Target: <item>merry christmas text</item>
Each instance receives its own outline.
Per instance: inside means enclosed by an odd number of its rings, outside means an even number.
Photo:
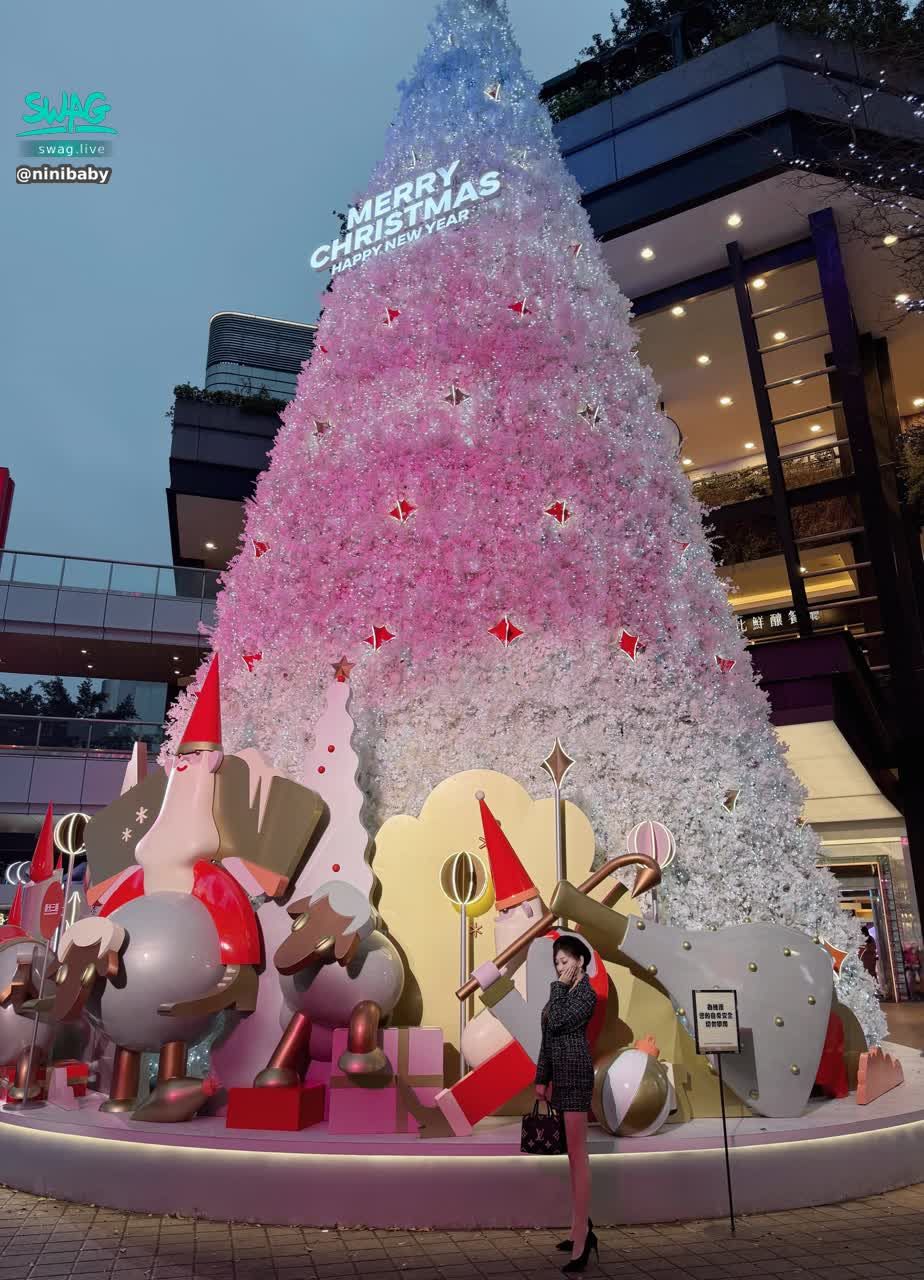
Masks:
[[[496,195],[502,189],[499,171],[487,171],[476,179],[467,179],[456,185],[454,180],[459,164],[457,160],[450,165],[421,174],[350,208],[343,237],[317,247],[311,255],[310,264],[314,270],[330,269],[332,276],[359,265],[372,258],[468,220],[471,205]]]

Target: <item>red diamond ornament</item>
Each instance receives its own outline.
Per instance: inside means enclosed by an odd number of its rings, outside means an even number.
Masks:
[[[600,413],[600,409],[598,405],[585,402],[578,412],[578,416],[585,420],[589,425],[593,426],[597,423]]]
[[[725,658],[715,654],[715,661],[720,671],[724,674],[728,674],[734,668],[737,660],[732,658]]]
[[[572,517],[572,513],[565,500],[558,500],[549,507],[545,509],[545,513],[562,525],[563,525]]]
[[[450,384],[449,393],[443,398],[453,406],[459,406],[470,396],[454,383]]]
[[[405,499],[401,499],[389,512],[389,515],[400,523],[406,523],[417,509],[416,506]]]
[[[581,253],[584,246],[580,243],[575,242],[569,245],[569,250],[573,257],[577,258]]]
[[[385,644],[395,637],[396,633],[392,633],[386,625],[378,626],[373,624],[371,635],[364,638],[364,642],[372,647],[374,651],[378,650]]]
[[[624,627],[620,632],[618,640],[618,646],[621,652],[625,654],[632,662],[636,661],[638,652],[645,646],[640,645],[639,636],[629,633]]]
[[[484,91],[485,96],[490,100],[496,103],[500,100],[501,92],[501,82],[494,82],[486,87]]]
[[[332,423],[328,420],[319,420],[315,419],[314,424],[315,434],[319,439],[332,430]]]
[[[508,308],[516,314],[521,317],[532,313],[530,308],[528,307],[526,297],[516,300],[512,303],[508,304]]]
[[[262,660],[262,651],[255,651],[257,652],[243,654],[242,658],[249,672],[253,672],[256,663]]]
[[[252,539],[252,543],[254,551],[254,555],[255,559],[259,559],[269,550],[269,546],[268,542]]]
[[[386,314],[383,323],[390,328],[401,314],[401,310],[394,308],[386,307]]]
[[[509,617],[505,614],[503,618],[488,631],[502,642],[505,648],[525,633],[509,620]]]

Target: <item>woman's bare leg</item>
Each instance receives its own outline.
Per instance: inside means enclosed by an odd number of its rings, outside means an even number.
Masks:
[[[582,1112],[564,1112],[568,1149],[569,1167],[571,1172],[573,1239],[572,1258],[578,1257],[583,1251],[587,1234],[590,1205],[590,1171],[587,1147],[587,1114]]]

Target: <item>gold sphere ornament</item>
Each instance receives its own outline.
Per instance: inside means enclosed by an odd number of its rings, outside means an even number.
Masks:
[[[777,1027],[784,1027],[784,1019],[779,1016],[774,1017],[774,1022]]]
[[[458,911],[464,907],[467,915],[473,917],[481,915],[493,905],[494,897],[492,884],[483,860],[465,849],[446,858],[440,870],[440,888]]]
[[[815,997],[811,994],[808,998],[808,1004],[812,1006],[816,1005],[817,1002]]]
[[[692,943],[686,940],[682,944],[682,948],[687,951],[690,951],[692,948]]]
[[[790,1069],[792,1075],[797,1076],[800,1074],[800,1070],[799,1065],[793,1064]]]
[[[686,1011],[684,1007],[679,1007],[676,1012],[680,1018],[686,1018]]]
[[[647,971],[650,975],[654,976],[658,974],[658,970],[657,965],[651,964],[647,966]]]
[[[66,856],[74,857],[85,852],[85,839],[86,829],[91,819],[89,815],[81,812],[75,812],[64,815],[56,822],[53,832],[53,840],[57,849]]]
[[[636,928],[642,932],[645,928],[645,921],[641,919],[636,919]]]
[[[789,957],[793,954],[789,947],[783,947],[783,954],[785,957]]]
[[[749,962],[748,967],[749,972],[758,972],[758,967],[757,963],[753,962]]]
[[[666,1121],[673,1101],[670,1083],[666,1067],[657,1057],[633,1047],[624,1049],[604,1059],[596,1067],[592,1108],[598,1121],[608,1134],[627,1138],[650,1136],[658,1131]]]

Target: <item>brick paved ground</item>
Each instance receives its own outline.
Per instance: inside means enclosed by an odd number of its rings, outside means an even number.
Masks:
[[[134,1215],[51,1201],[0,1188],[0,1280],[190,1280],[194,1277],[231,1280],[332,1280],[367,1276],[383,1280],[405,1275],[417,1280],[515,1276],[552,1280],[564,1258],[554,1251],[555,1234],[542,1231],[424,1232],[335,1231],[250,1226]],[[742,1221],[740,1237],[733,1242],[719,1223],[697,1223],[601,1231],[601,1259],[587,1274],[609,1277],[664,1280],[760,1277],[841,1280],[924,1275],[924,1184],[910,1189],[837,1206],[751,1217]]]

